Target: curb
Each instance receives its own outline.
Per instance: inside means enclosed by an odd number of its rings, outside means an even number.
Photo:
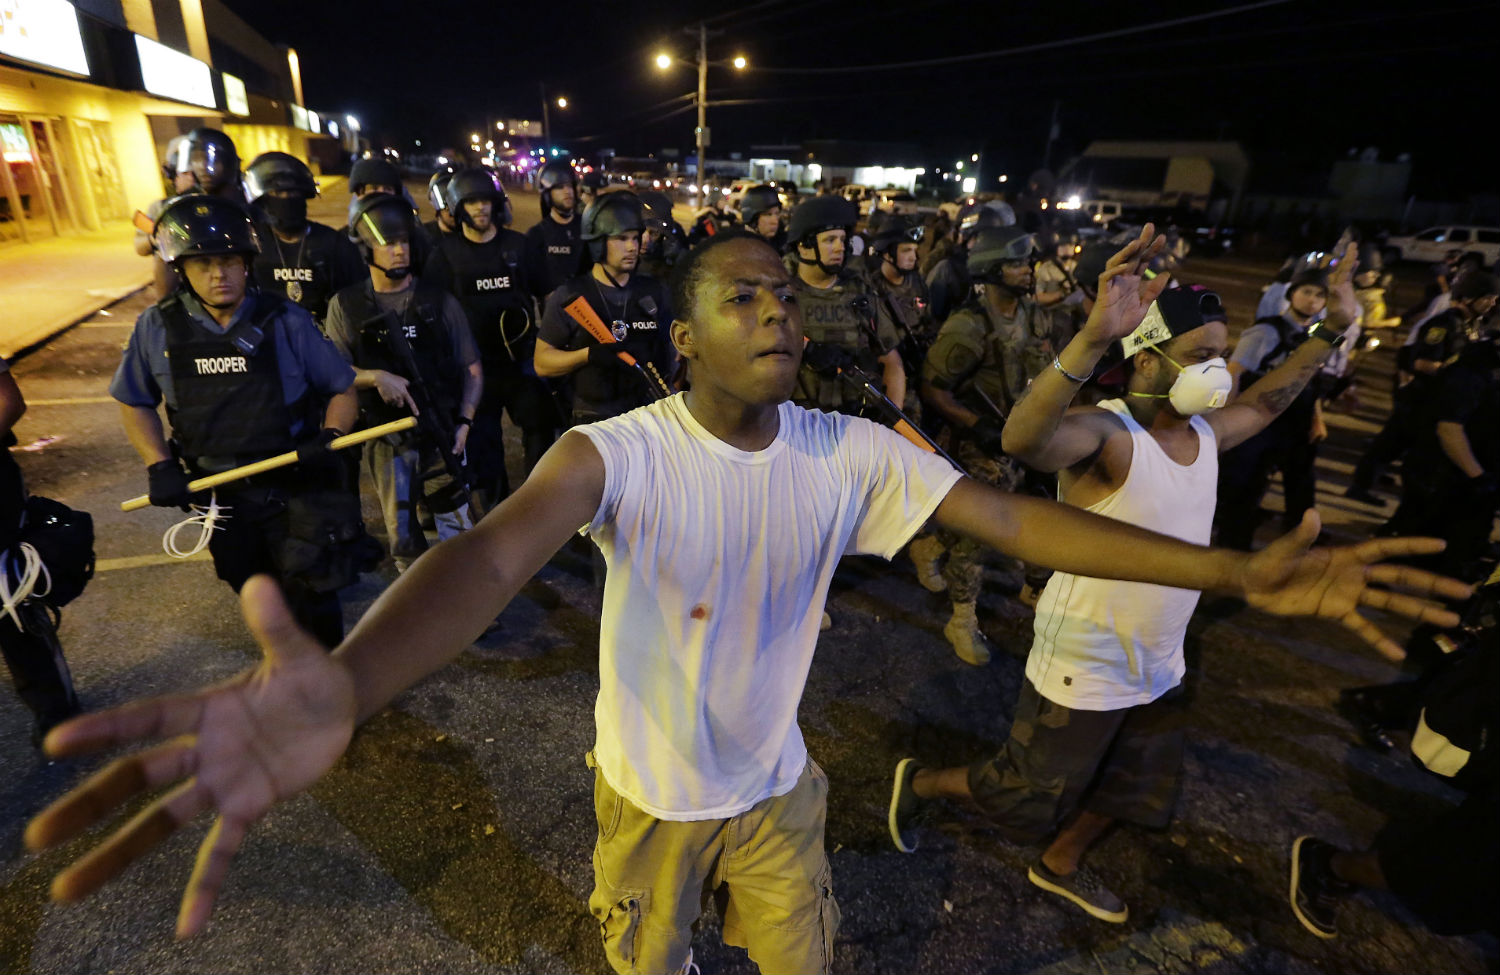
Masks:
[[[29,330],[20,337],[21,345],[6,355],[7,360],[13,363],[41,348],[53,339],[95,315],[101,310],[152,285],[153,277],[147,273],[139,282],[112,289],[90,289],[85,292],[91,299],[83,310],[69,312],[50,323]]]

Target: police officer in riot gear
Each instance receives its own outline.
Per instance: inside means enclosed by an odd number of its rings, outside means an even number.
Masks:
[[[861,276],[845,268],[846,246],[858,217],[855,205],[841,196],[819,196],[800,205],[791,220],[787,236],[792,245],[786,258],[794,290],[803,309],[805,334],[813,342],[830,346],[881,385],[886,396],[899,405],[906,397],[906,377],[897,347],[900,339],[887,310]],[[816,371],[806,355],[792,400],[803,407],[859,414],[865,406],[862,396],[830,370]]]
[[[706,239],[735,226],[735,217],[725,208],[725,191],[720,187],[705,184],[702,189],[703,206],[695,215],[694,222],[688,233],[687,241],[691,247]]]
[[[183,193],[205,193],[240,203],[244,202],[239,156],[231,138],[220,130],[202,127],[170,140],[162,170],[168,195],[147,207],[146,214],[154,224],[167,203]],[[154,236],[137,228],[135,235],[135,249],[139,255],[153,257],[153,276],[157,299],[164,298],[178,285],[178,278],[155,252]]]
[[[535,363],[538,374],[550,377],[574,376],[575,398],[572,420],[576,424],[608,418],[645,404],[661,395],[672,372],[674,353],[668,332],[672,317],[667,284],[636,272],[645,217],[643,204],[633,193],[619,192],[601,196],[584,212],[581,231],[594,263],[592,269],[573,278],[548,298],[536,347]],[[608,329],[614,343],[602,343],[585,324],[590,315]],[[632,356],[650,374],[649,379],[625,363],[617,354],[622,351]]]
[[[878,263],[869,278],[874,291],[901,336],[898,348],[908,379],[908,402],[900,405],[913,416],[919,404],[915,394],[927,350],[936,336],[937,324],[930,314],[926,284],[916,270],[918,247],[924,232],[922,225],[913,218],[901,215],[888,215],[872,243],[872,253]]]
[[[331,341],[355,368],[362,423],[372,426],[416,414],[420,427],[367,443],[363,451],[381,509],[391,552],[399,573],[428,547],[415,509],[419,500],[432,511],[440,540],[471,526],[462,457],[481,398],[483,382],[480,362],[466,314],[456,299],[437,285],[414,279],[411,263],[411,240],[415,232],[415,213],[404,199],[386,193],[363,197],[353,216],[352,232],[360,254],[369,267],[367,278],[338,292],[330,307],[327,329]]]
[[[972,477],[1006,490],[1017,490],[1025,480],[1025,468],[1002,452],[1001,435],[1006,418],[1034,375],[1050,365],[1056,352],[1050,340],[1051,322],[1034,301],[1034,239],[1019,226],[985,227],[973,235],[967,261],[968,271],[980,288],[943,323],[924,363],[922,397],[930,411],[941,416],[954,432],[951,451]],[[974,613],[982,580],[981,547],[955,535],[941,533],[936,537],[949,556],[943,575],[954,612],[943,632],[961,660],[974,665],[986,664],[991,655]],[[931,539],[913,545],[913,559],[932,563],[941,552],[918,554],[923,547],[935,548]],[[1030,586],[1045,581],[1028,575]]]
[[[583,247],[580,235],[581,210],[578,204],[580,179],[572,165],[559,160],[551,160],[539,169],[537,180],[542,219],[527,231],[525,258],[527,276],[536,298],[541,302],[556,288],[583,270]]]
[[[319,195],[312,173],[302,161],[286,153],[272,151],[258,156],[246,169],[244,179],[262,246],[253,266],[254,278],[261,290],[280,294],[306,309],[320,326],[327,314],[328,303],[334,293],[366,276],[355,246],[331,228],[307,218],[308,200]]]
[[[974,281],[967,267],[968,255],[977,234],[985,228],[1012,226],[1017,222],[1011,206],[1000,201],[987,201],[983,203],[968,204],[960,211],[958,231],[959,241],[953,252],[943,261],[935,266],[927,277],[932,313],[936,321],[940,323],[967,301],[973,290]]]
[[[326,447],[334,438],[352,429],[358,414],[353,372],[303,309],[277,294],[248,289],[250,266],[260,247],[254,224],[241,206],[215,197],[188,194],[167,205],[157,223],[155,236],[160,254],[183,279],[175,294],[145,310],[137,321],[111,386],[128,438],[147,465],[150,501],[155,505],[177,508],[190,502],[189,478],[230,469],[295,449],[303,457],[299,464],[217,487],[213,497],[229,516],[217,522],[209,543],[217,574],[237,591],[252,574],[269,573],[281,584],[298,621],[327,645],[334,646],[344,631],[337,592],[380,554],[363,530],[356,499],[342,482],[344,466]],[[165,399],[173,439],[170,446],[156,407]]]
[[[448,205],[462,231],[440,239],[423,276],[454,293],[465,310],[483,365],[484,393],[468,445],[469,457],[485,509],[510,493],[500,418],[505,411],[521,430],[527,474],[554,440],[560,419],[548,389],[536,376],[531,364],[536,335],[533,296],[524,268],[525,237],[507,226],[512,219],[511,204],[496,173],[484,167],[469,167],[454,174],[445,191]]]
[[[179,176],[191,176],[194,187],[200,192],[238,201],[241,182],[240,159],[232,139],[222,131],[205,126],[190,131],[177,145],[174,169]]]
[[[782,207],[780,195],[776,188],[768,183],[746,188],[741,199],[739,208],[741,221],[746,230],[766,240],[779,252],[785,250],[786,234],[782,226]]]
[[[422,224],[421,230],[433,241],[439,240],[445,235],[459,232],[456,217],[447,209],[446,188],[453,175],[457,171],[457,167],[449,166],[435,172],[428,182],[428,199],[434,208],[435,216],[433,220]]]
[[[581,175],[577,191],[578,195],[577,209],[582,213],[597,200],[606,183],[603,173],[597,170],[591,170]]]
[[[638,267],[639,272],[666,282],[679,257],[687,250],[686,233],[673,217],[673,203],[665,193],[655,190],[638,193],[644,209],[645,227],[642,238],[641,255]]]

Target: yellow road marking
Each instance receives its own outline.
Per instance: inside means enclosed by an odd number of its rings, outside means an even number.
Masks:
[[[186,559],[178,558],[165,553],[96,560],[95,573],[100,572],[188,562],[210,561],[211,555],[205,550]]]

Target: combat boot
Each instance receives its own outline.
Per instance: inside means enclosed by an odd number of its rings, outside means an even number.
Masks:
[[[991,660],[991,653],[986,639],[980,630],[977,619],[975,602],[954,603],[952,616],[942,632],[961,661],[974,666],[984,666]]]
[[[929,592],[938,593],[946,591],[947,584],[939,569],[939,562],[946,548],[934,534],[916,538],[908,545],[908,553],[914,564],[919,584]]]

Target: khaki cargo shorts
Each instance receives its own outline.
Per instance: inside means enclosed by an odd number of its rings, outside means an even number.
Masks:
[[[598,837],[593,857],[595,887],[590,897],[590,911],[599,920],[605,953],[612,967],[619,973],[679,972],[689,959],[693,928],[713,896],[723,919],[724,942],[746,949],[762,973],[829,973],[833,942],[840,916],[833,894],[829,863],[823,847],[828,780],[812,759],[789,794],[767,799],[732,819],[684,822],[657,820],[618,795],[595,766],[595,803]]]

